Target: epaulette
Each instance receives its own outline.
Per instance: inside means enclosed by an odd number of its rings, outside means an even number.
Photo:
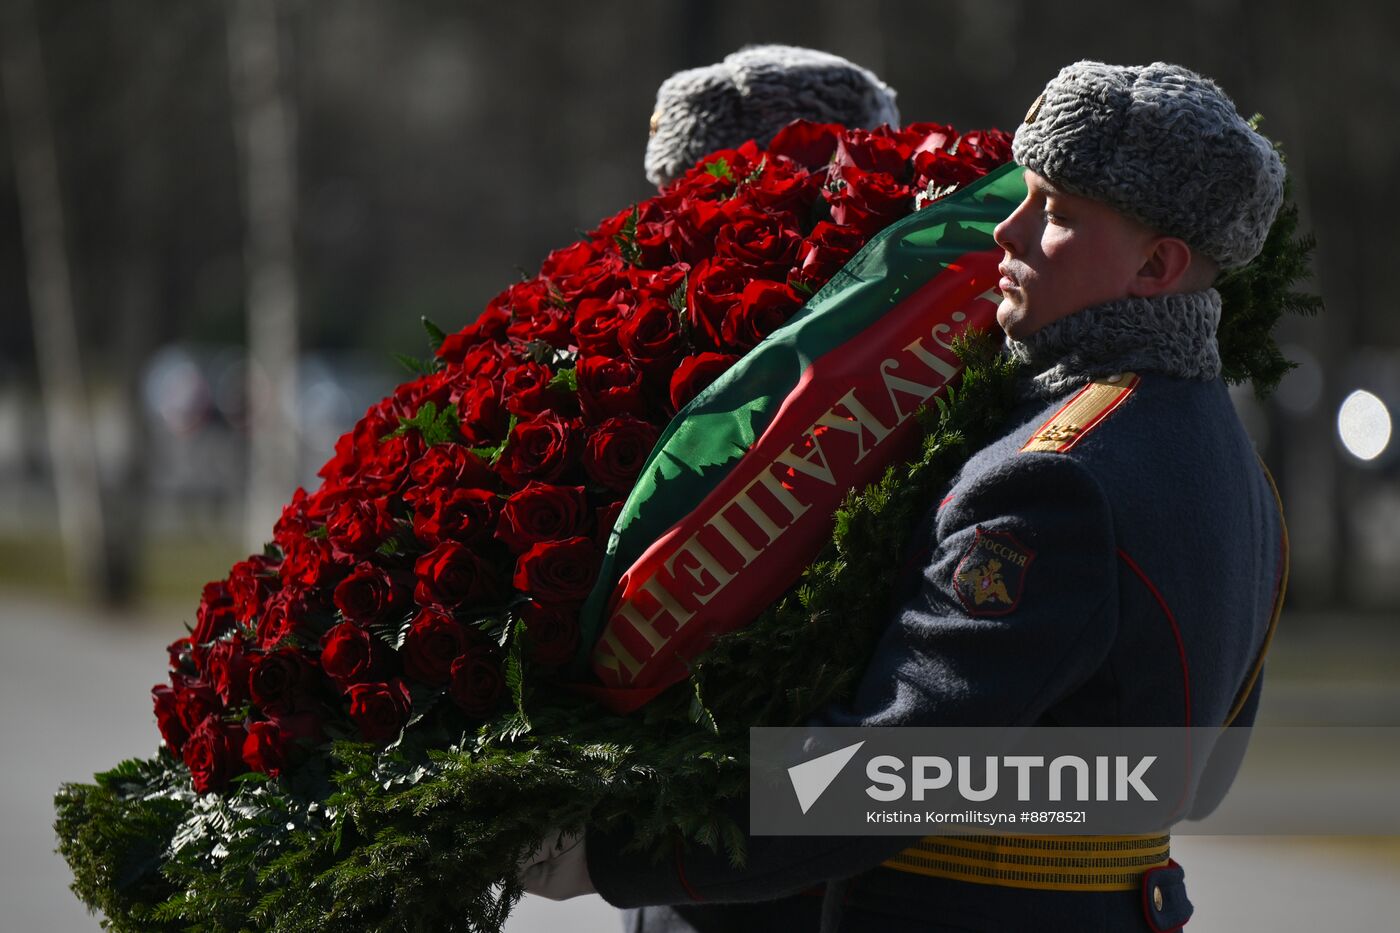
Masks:
[[[1141,381],[1135,373],[1123,373],[1108,376],[1092,381],[1077,393],[1049,419],[1036,430],[1022,448],[1020,452],[1067,452],[1101,423],[1130,396]]]

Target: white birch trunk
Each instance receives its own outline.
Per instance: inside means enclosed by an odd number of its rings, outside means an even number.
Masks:
[[[228,7],[228,39],[235,131],[240,146],[245,210],[245,256],[249,358],[249,472],[244,533],[249,550],[257,551],[269,539],[281,505],[289,500],[299,478],[296,389],[298,348],[298,292],[295,268],[294,229],[296,213],[295,112],[285,91],[276,0],[233,0]]]
[[[57,162],[38,32],[31,0],[7,0],[0,12],[0,77],[3,81],[24,240],[29,296],[49,455],[53,472],[59,522],[70,586],[87,598],[106,598],[108,588],[104,549],[104,527],[100,478],[90,405],[81,360]]]

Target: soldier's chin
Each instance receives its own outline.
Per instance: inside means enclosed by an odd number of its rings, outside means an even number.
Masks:
[[[998,306],[996,313],[996,321],[1003,331],[1012,338],[1017,338],[1019,332],[1024,329],[1025,319],[1025,310],[1015,304],[1010,297],[1004,296]]]

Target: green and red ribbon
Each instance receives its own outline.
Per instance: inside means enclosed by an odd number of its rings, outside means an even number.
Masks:
[[[913,414],[957,379],[961,368],[950,343],[965,330],[994,328],[1000,251],[991,232],[1026,195],[1021,168],[1011,163],[882,230],[783,327],[769,336],[680,411],[664,431],[617,518],[599,580],[581,612],[580,672],[589,668],[601,685],[579,688],[618,713],[636,709],[688,675],[688,664],[720,634],[745,626],[796,582],[830,537],[833,514],[848,492],[877,480],[888,466],[910,456],[919,436]]]

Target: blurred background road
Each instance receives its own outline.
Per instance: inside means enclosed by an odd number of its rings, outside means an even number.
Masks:
[[[52,791],[156,746],[148,690],[164,673],[164,647],[192,616],[201,584],[257,549],[296,484],[313,485],[338,436],[403,377],[389,352],[423,353],[422,314],[452,331],[471,321],[493,294],[606,215],[649,195],[641,161],[657,85],[675,70],[712,63],[746,43],[781,41],[829,49],[873,69],[897,90],[904,120],[1013,128],[1046,80],[1071,60],[1178,61],[1217,79],[1284,149],[1303,227],[1318,237],[1313,279],[1299,285],[1324,297],[1325,315],[1282,322],[1278,339],[1297,366],[1269,400],[1236,389],[1236,407],[1280,484],[1294,544],[1289,608],[1273,651],[1261,722],[1400,724],[1400,444],[1391,440],[1400,401],[1400,324],[1391,269],[1399,252],[1400,152],[1400,6],[1369,0],[1175,0],[1168,15],[1111,0],[1056,5],[1019,0],[847,0],[470,3],[261,0],[0,0],[0,740],[6,792],[0,796],[0,932],[96,930],[71,894],[50,832]],[[1400,850],[1394,839],[1177,838],[1199,913],[1190,930],[1393,930],[1400,915]],[[613,912],[595,898],[558,905],[526,900],[511,930],[613,930]]]

